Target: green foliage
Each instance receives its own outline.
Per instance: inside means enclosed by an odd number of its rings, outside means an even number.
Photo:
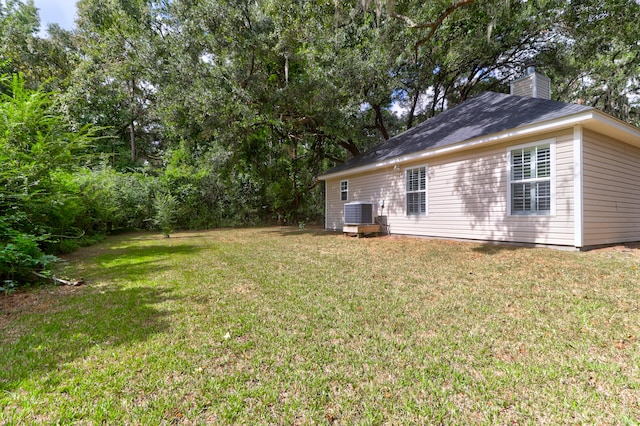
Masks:
[[[92,129],[86,128],[72,132],[57,108],[56,95],[40,90],[28,90],[21,75],[1,79],[6,84],[0,95],[0,189],[0,216],[2,220],[0,240],[1,247],[0,278],[24,282],[30,270],[45,268],[54,259],[44,253],[55,253],[56,238],[63,238],[68,232],[79,233],[79,220],[86,212],[73,181],[74,174],[84,159],[80,152],[92,141]]]
[[[154,199],[154,209],[155,207],[154,223],[160,230],[167,239],[174,230],[176,221],[177,213],[176,208],[177,210],[178,205],[176,197],[168,193],[158,194]]]
[[[45,269],[51,264],[57,260],[54,256],[46,255],[40,248],[39,243],[48,239],[47,235],[39,237],[16,230],[26,218],[23,213],[15,213],[4,216],[0,216],[0,281],[5,283],[0,290],[12,288],[23,282],[28,278],[31,271],[35,269]]]
[[[38,244],[38,238],[30,234],[16,233],[2,243],[2,247],[0,250],[0,276],[3,280],[20,281],[24,281],[32,270],[46,268],[58,259],[54,256],[44,254]]]
[[[82,221],[82,228],[98,232],[104,232],[119,229],[144,229],[149,227],[149,222],[153,215],[153,198],[158,186],[158,179],[145,173],[124,173],[118,172],[110,166],[104,164],[91,170],[85,169],[75,177],[83,204],[89,213]]]
[[[82,247],[93,245],[104,240],[104,234],[95,234],[93,235],[82,235],[77,237],[57,238],[55,242],[53,242],[46,247],[57,254],[66,254],[71,253]]]
[[[563,11],[563,25],[556,28],[562,41],[551,44],[547,50],[543,50],[540,59],[548,68],[548,72],[557,87],[556,96],[560,99],[574,102],[580,100],[586,104],[604,111],[618,118],[640,126],[640,86],[637,78],[640,73],[640,56],[637,51],[637,43],[640,38],[640,27],[634,24],[640,19],[640,3],[632,0],[599,1],[589,0],[578,2],[570,2]]]
[[[34,89],[46,85],[49,89],[64,87],[67,79],[75,65],[74,48],[71,33],[61,28],[56,24],[50,25],[48,29],[49,37],[43,38],[39,36],[40,22],[37,8],[32,1],[16,0],[7,0],[0,3],[0,74],[20,74],[25,76],[25,80],[27,88]]]
[[[158,130],[160,126],[151,108],[155,105],[155,89],[150,75],[155,68],[164,68],[155,48],[158,28],[151,25],[163,25],[153,21],[156,15],[151,2],[139,0],[83,0],[78,2],[78,17],[77,46],[84,60],[74,70],[66,100],[72,115],[81,123],[90,123],[101,127],[105,135],[109,136],[100,147],[101,151],[112,154],[113,165],[120,167],[140,166],[147,160],[159,157]]]
[[[176,226],[182,229],[202,229],[222,226],[228,211],[230,197],[219,171],[224,167],[226,159],[224,154],[211,150],[199,159],[193,148],[184,144],[167,154],[167,163],[165,172],[161,177],[161,186],[165,191],[174,195],[179,206],[177,213]]]
[[[43,198],[52,196],[54,174],[61,170],[71,171],[81,159],[77,155],[91,140],[91,131],[87,128],[72,133],[62,115],[56,110],[55,95],[40,91],[32,91],[25,88],[23,79],[15,74],[5,89],[7,93],[0,94],[0,183],[4,189],[5,198],[0,199],[0,208],[5,207],[9,201],[14,207],[16,203],[40,203]]]

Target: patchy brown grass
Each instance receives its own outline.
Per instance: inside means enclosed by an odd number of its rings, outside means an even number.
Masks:
[[[152,234],[122,235],[74,254],[59,273],[88,280],[89,284],[78,288],[49,288],[0,298],[0,363],[0,423],[169,423],[316,424],[391,423],[537,424],[542,423],[633,424],[640,419],[640,339],[639,254],[638,246],[612,248],[583,253],[396,237],[356,239],[319,231],[283,227],[180,233],[167,240]]]

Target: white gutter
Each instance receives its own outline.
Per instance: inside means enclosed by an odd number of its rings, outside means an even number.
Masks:
[[[605,135],[613,136],[622,141],[640,147],[640,128],[634,126],[598,110],[594,110],[594,124],[593,129],[597,130],[603,127],[610,133],[605,133]]]
[[[530,136],[541,133],[553,131],[578,125],[585,125],[593,123],[593,129],[604,128],[612,131],[617,135],[626,134],[636,141],[625,141],[640,146],[640,129],[599,111],[594,109],[553,120],[515,128],[493,134],[471,139],[447,146],[428,149],[421,151],[375,163],[318,176],[318,180],[326,180],[370,171],[395,165],[471,149],[483,145],[490,145],[504,142],[512,139]]]

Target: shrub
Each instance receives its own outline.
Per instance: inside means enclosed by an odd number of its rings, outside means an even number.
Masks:
[[[18,281],[22,282],[27,279],[31,271],[38,269],[46,269],[49,265],[58,260],[55,256],[45,254],[40,248],[38,244],[39,238],[29,234],[21,233],[16,233],[3,244],[0,250],[0,276],[4,282],[10,281],[13,282]]]
[[[170,194],[166,193],[157,195],[154,200],[155,213],[154,220],[155,225],[158,226],[162,233],[168,238],[174,230],[177,214],[176,208],[178,204],[176,198]]]
[[[149,227],[149,223],[154,216],[154,199],[153,194],[158,191],[159,185],[157,178],[140,173],[121,173],[110,167],[105,165],[93,170],[86,170],[76,177],[83,202],[88,213],[82,227],[87,230],[92,229],[100,232],[121,229],[144,229]]]

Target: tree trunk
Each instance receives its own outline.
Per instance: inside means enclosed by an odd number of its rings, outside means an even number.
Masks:
[[[412,128],[413,127],[413,123],[415,112],[419,98],[420,94],[419,90],[416,90],[413,97],[412,104],[410,110],[408,114],[407,126],[407,130]]]
[[[350,139],[346,141],[340,141],[339,139],[338,143],[341,147],[345,148],[351,155],[356,156],[360,154],[360,151],[356,144]]]
[[[384,123],[381,106],[378,104],[374,105],[372,105],[373,110],[374,108],[375,114],[375,121],[376,126],[381,132],[384,139],[387,140],[389,139],[389,135]]]
[[[130,83],[130,103],[131,117],[129,125],[130,148],[131,150],[131,160],[134,164],[137,159],[137,149],[135,135],[135,116],[136,118],[135,109],[135,82],[134,78],[131,78]]]
[[[285,73],[285,85],[288,85],[289,79],[289,57],[287,53],[285,56],[284,75]]]
[[[137,159],[137,150],[135,137],[135,133],[134,120],[132,119],[130,123],[130,137],[131,157],[131,161],[135,163]]]

